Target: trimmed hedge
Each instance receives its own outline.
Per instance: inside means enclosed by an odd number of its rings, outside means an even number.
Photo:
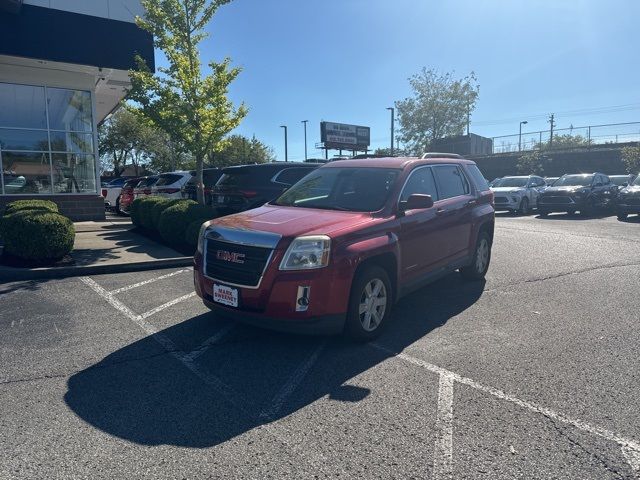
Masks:
[[[168,208],[186,201],[187,200],[181,199],[163,199],[163,201],[157,202],[151,206],[150,211],[150,221],[152,228],[156,231],[158,231],[160,217],[163,211]]]
[[[152,206],[159,202],[167,201],[164,198],[156,196],[146,196],[142,198],[135,199],[131,206],[130,212],[130,216],[133,224],[136,226],[148,229],[152,229],[153,227],[150,216]]]
[[[33,210],[47,211],[55,213],[58,213],[59,211],[57,204],[51,201],[47,200],[29,199],[31,200],[17,200],[7,204],[5,209],[4,214],[7,215],[14,213],[18,211]]]
[[[190,199],[185,201],[164,210],[160,216],[158,230],[162,238],[171,245],[177,246],[184,245],[185,241],[185,234],[187,229],[193,222],[198,221],[202,222],[218,217],[216,209],[208,206],[200,205]]]
[[[62,258],[73,249],[75,234],[75,229],[71,220],[57,213],[44,210],[19,210],[2,217],[2,235],[5,246],[5,252],[17,257],[28,260],[54,260]]]
[[[203,223],[209,220],[209,218],[203,220],[199,219],[192,221],[188,226],[185,232],[184,237],[184,241],[188,246],[193,247],[197,247],[199,231]]]

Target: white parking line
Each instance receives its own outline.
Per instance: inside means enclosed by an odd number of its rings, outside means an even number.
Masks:
[[[620,436],[609,430],[591,425],[581,420],[576,419],[529,401],[519,399],[498,389],[480,384],[474,380],[460,375],[443,368],[407,354],[395,352],[377,343],[370,343],[369,345],[388,354],[425,369],[442,376],[449,376],[453,381],[458,382],[512,403],[549,418],[572,426],[578,429],[616,443],[621,446],[625,457],[633,469],[640,469],[640,443]]]
[[[255,405],[249,404],[229,386],[212,373],[206,372],[202,369],[176,346],[169,338],[160,332],[152,325],[144,320],[141,315],[137,315],[110,293],[90,278],[81,276],[80,280],[88,286],[115,308],[136,324],[156,341],[170,354],[207,385],[212,387],[231,405],[242,412],[247,418],[256,422],[256,428],[266,428],[265,424],[261,426],[262,419],[256,416],[256,410]],[[325,456],[320,453],[305,448],[301,445],[290,442],[291,435],[279,425],[271,423],[265,432],[303,459],[311,470],[319,470],[327,476],[335,476],[334,472],[329,473],[325,470],[324,465],[330,465],[338,470],[341,475],[347,475],[342,466],[330,464]]]
[[[432,478],[435,480],[446,479],[453,479],[453,408],[454,378],[450,375],[441,374],[439,378],[438,406],[437,411],[436,427],[439,433],[434,452],[433,469],[433,474]]]
[[[113,290],[108,293],[114,295],[136,288],[168,278],[178,275],[185,272],[191,271],[193,269],[189,268],[187,269],[183,269],[164,275],[147,280]]]
[[[191,293],[184,295],[152,309],[140,315],[141,318],[144,319],[149,317],[165,309],[195,296],[196,294],[195,292],[191,292]]]
[[[235,324],[232,323],[227,325],[221,329],[212,336],[206,340],[199,346],[189,354],[188,353],[185,357],[192,361],[198,358],[206,352],[212,346],[216,344],[224,337],[233,329],[235,328]]]
[[[271,420],[276,416],[286,401],[290,396],[298,387],[305,377],[308,372],[315,363],[326,345],[326,341],[324,341],[319,345],[318,345],[304,362],[300,364],[296,370],[285,384],[274,397],[268,408],[262,410],[260,417],[264,419]]]

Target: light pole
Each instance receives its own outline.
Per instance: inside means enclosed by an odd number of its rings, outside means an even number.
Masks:
[[[521,121],[519,127],[519,142],[518,147],[519,145],[518,151],[521,151],[521,145],[522,129],[522,125],[529,123],[528,122],[528,121]]]
[[[304,146],[305,154],[304,156],[306,162],[307,158],[307,124],[308,120],[304,120],[300,122],[303,123],[304,127]]]
[[[284,125],[279,126],[284,129],[284,133],[285,149],[285,162],[288,162],[288,151],[287,132],[287,127],[288,126]]]
[[[394,112],[394,108],[392,107],[385,108],[391,112],[391,146],[390,151],[391,156],[394,156],[394,119],[395,121]]]

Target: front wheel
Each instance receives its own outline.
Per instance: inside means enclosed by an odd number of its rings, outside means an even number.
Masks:
[[[521,215],[527,215],[529,212],[529,201],[526,197],[522,199],[518,210],[518,214]]]
[[[550,212],[546,210],[540,209],[538,209],[538,213],[540,217],[545,218],[549,215]]]
[[[352,286],[345,328],[346,333],[354,340],[361,342],[371,341],[379,336],[389,315],[393,299],[391,284],[387,272],[379,266],[371,266],[358,273],[355,278]]]
[[[491,255],[491,239],[488,233],[484,231],[481,231],[478,236],[472,260],[469,265],[460,269],[461,274],[465,279],[472,280],[479,280],[484,278],[489,267]]]
[[[618,213],[617,215],[617,219],[621,221],[623,221],[627,219],[628,215],[627,213]]]

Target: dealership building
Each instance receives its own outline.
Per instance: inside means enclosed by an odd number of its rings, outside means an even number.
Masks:
[[[152,36],[135,25],[134,18],[144,13],[139,0],[0,0],[0,208],[12,200],[30,198],[48,199],[57,203],[62,213],[75,220],[104,219],[104,202],[100,194],[97,126],[118,106],[130,86],[128,70],[135,67],[135,55],[140,55],[151,69],[155,68]]]

